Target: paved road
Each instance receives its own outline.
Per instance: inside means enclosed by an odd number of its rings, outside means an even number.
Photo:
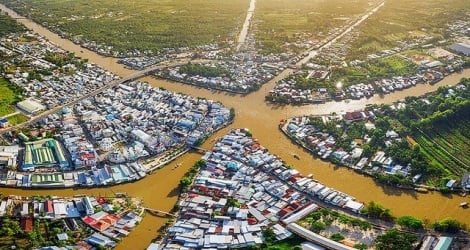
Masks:
[[[356,27],[359,25],[380,9],[385,3],[385,1],[381,1],[378,5],[366,12],[363,16],[353,23],[343,28],[341,32],[333,37],[323,42],[319,47],[310,49],[303,53],[308,53],[308,55],[302,59],[297,62],[296,65],[301,66],[301,65],[306,63],[312,58],[316,56],[319,51],[330,46],[338,40],[350,32]]]
[[[251,0],[250,3],[246,18],[243,24],[242,29],[239,35],[237,43],[236,51],[240,51],[241,47],[244,45],[249,28],[252,16],[253,16],[255,8],[256,2],[256,0]]]

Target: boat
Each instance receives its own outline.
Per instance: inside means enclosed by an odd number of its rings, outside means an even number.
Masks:
[[[468,202],[463,202],[458,205],[463,208],[467,208],[468,206]]]
[[[127,192],[117,192],[116,194],[115,192],[115,197],[118,198],[123,198],[128,197],[128,196]]]
[[[297,154],[293,154],[293,156],[295,159],[300,160],[300,158]]]
[[[173,170],[174,170],[182,165],[182,163],[179,163],[175,165],[172,169]]]
[[[417,187],[419,188],[415,188],[415,191],[423,193],[427,193],[430,191],[428,189],[421,187]]]

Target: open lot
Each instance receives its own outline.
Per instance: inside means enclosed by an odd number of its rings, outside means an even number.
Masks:
[[[216,0],[194,0],[190,1],[184,0],[165,1],[153,0],[120,1],[110,0],[97,1],[87,0],[82,1],[62,0],[22,0],[13,2],[9,1],[2,1],[23,15],[29,16],[40,23],[45,24],[51,28],[66,32],[74,36],[82,35],[85,40],[112,46],[121,51],[130,51],[136,49],[141,51],[168,48],[201,45],[219,41],[227,37],[233,37],[234,33],[245,17],[249,1],[243,0],[220,1]]]
[[[15,102],[19,101],[19,94],[13,87],[13,85],[3,78],[0,78],[0,94],[1,92],[0,99],[0,117],[10,114],[15,112],[14,106],[13,106]]]

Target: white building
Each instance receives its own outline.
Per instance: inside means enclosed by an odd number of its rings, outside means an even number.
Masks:
[[[23,101],[17,103],[17,107],[31,114],[32,114],[45,110],[45,106],[38,102],[32,99],[27,99]]]

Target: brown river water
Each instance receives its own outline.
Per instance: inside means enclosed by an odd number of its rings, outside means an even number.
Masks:
[[[425,194],[377,185],[372,178],[366,177],[343,167],[337,167],[315,158],[299,147],[295,145],[278,130],[279,121],[287,117],[311,114],[324,114],[362,109],[367,103],[388,104],[411,95],[420,95],[446,85],[455,84],[463,77],[470,77],[470,69],[466,69],[461,73],[451,75],[435,85],[419,85],[404,91],[395,92],[384,97],[375,96],[369,99],[335,102],[315,105],[295,106],[281,106],[264,103],[264,97],[268,91],[272,89],[277,78],[266,84],[258,91],[244,96],[230,94],[148,77],[141,79],[149,82],[153,85],[173,91],[220,101],[226,106],[236,108],[236,117],[234,123],[229,127],[221,130],[207,140],[203,147],[210,149],[213,140],[222,136],[231,128],[249,128],[261,144],[305,175],[312,173],[314,178],[331,187],[354,196],[357,200],[365,202],[376,201],[391,209],[395,216],[411,215],[432,221],[448,217],[452,217],[470,225],[470,210],[466,210],[459,207],[460,203],[465,201],[470,202],[469,198],[456,195],[444,195],[437,192],[432,192]],[[195,153],[188,153],[167,166],[137,182],[104,188],[79,189],[29,190],[0,188],[0,193],[28,196],[37,194],[42,195],[71,196],[77,194],[102,195],[110,195],[114,192],[126,192],[131,196],[142,198],[146,207],[169,211],[178,198],[178,188],[179,180],[194,162],[200,159],[200,155]],[[66,50],[73,52],[80,57],[87,58],[90,62],[98,64],[110,71],[121,76],[126,76],[134,72],[116,63],[116,59],[101,56],[60,37],[41,26],[27,19],[17,19],[24,25]],[[146,215],[141,224],[127,237],[119,245],[116,249],[144,249],[157,234],[156,230],[168,219]],[[15,13],[0,4],[0,9],[8,11],[11,16],[18,17]],[[181,166],[173,170],[173,166],[181,162]],[[299,160],[293,158],[293,152],[299,156]]]

